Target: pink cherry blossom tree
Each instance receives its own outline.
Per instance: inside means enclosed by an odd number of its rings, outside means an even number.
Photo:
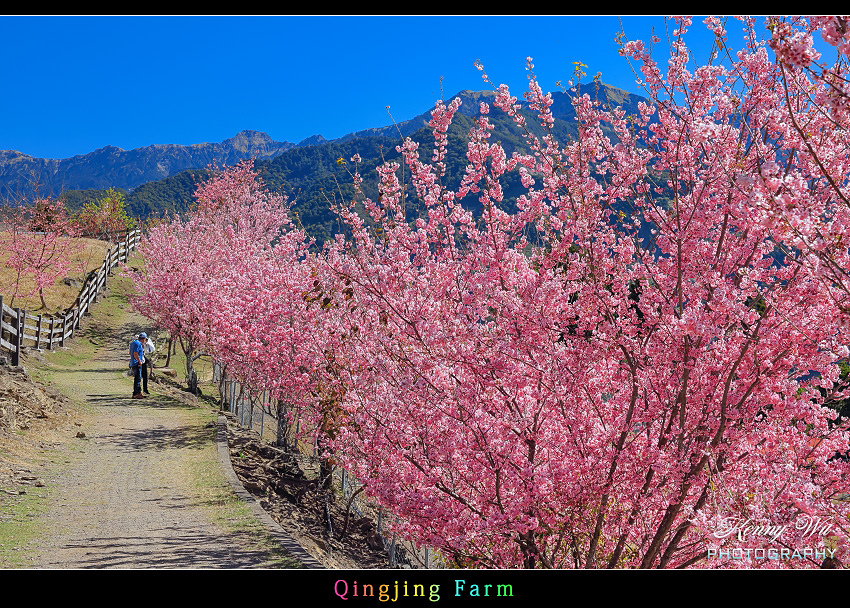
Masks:
[[[74,256],[82,250],[82,243],[75,239],[77,230],[62,202],[56,199],[40,199],[30,204],[22,204],[11,214],[10,229],[5,235],[3,244],[9,254],[6,264],[16,273],[11,303],[19,296],[28,297],[38,292],[42,308],[47,308],[44,296],[44,289],[52,285],[72,268]],[[23,279],[29,279],[34,283],[31,292],[21,292]]]
[[[331,299],[323,293],[322,268],[309,252],[312,241],[289,220],[287,199],[266,190],[250,162],[223,170],[196,188],[197,204],[185,219],[177,219],[154,226],[141,248],[146,259],[145,274],[136,281],[139,294],[134,301],[138,309],[180,338],[186,352],[187,366],[202,351],[214,357],[225,368],[227,375],[255,395],[268,394],[277,398],[280,427],[285,428],[299,416],[304,423],[299,427],[323,445],[321,490],[326,493],[333,461],[327,448],[339,424],[339,402],[343,390],[334,363],[334,335],[323,316]]]
[[[136,308],[181,341],[186,356],[187,378],[191,383],[194,376],[193,363],[200,355],[221,342],[222,333],[229,342],[238,339],[238,333],[230,333],[219,324],[227,302],[240,306],[240,293],[229,281],[253,262],[254,256],[279,238],[282,228],[287,225],[285,199],[268,192],[259,180],[251,162],[245,161],[234,167],[219,172],[198,186],[195,195],[197,203],[186,219],[177,217],[156,224],[141,243],[140,250],[145,259],[145,270],[134,278],[137,292],[132,302]]]
[[[490,142],[486,103],[469,142],[467,172],[457,192],[443,186],[446,129],[458,104],[438,105],[432,119],[436,143],[431,165],[423,163],[412,140],[401,146],[416,195],[429,213],[412,226],[405,220],[405,191],[392,164],[382,167],[380,200],[362,200],[380,229],[373,233],[351,207],[338,210],[355,234],[352,243],[336,242],[326,258],[339,283],[332,318],[349,337],[344,366],[346,423],[331,445],[338,456],[367,486],[367,492],[399,516],[398,532],[439,549],[460,564],[499,567],[760,567],[820,565],[747,559],[708,560],[713,550],[730,543],[714,533],[731,519],[791,527],[784,543],[845,554],[848,535],[847,462],[833,457],[848,450],[848,429],[824,403],[839,377],[837,362],[847,357],[843,286],[836,278],[847,266],[840,244],[843,183],[836,182],[847,161],[846,130],[817,120],[818,103],[812,103],[800,135],[790,117],[816,86],[834,86],[834,77],[803,83],[804,73],[769,58],[770,42],[759,39],[746,19],[747,47],[723,65],[706,65],[689,72],[685,39],[690,19],[678,19],[667,69],[662,71],[639,41],[624,43],[623,53],[639,62],[654,104],[641,104],[639,117],[602,106],[587,95],[573,100],[580,123],[577,141],[563,143],[528,135],[531,153],[507,158],[501,146]],[[504,210],[500,177],[517,170],[527,190],[514,214]],[[526,99],[545,129],[552,124],[551,97],[543,93],[532,74]],[[834,521],[833,535],[806,535],[793,526],[802,516]],[[494,105],[524,124],[515,99],[501,86]],[[479,223],[459,202],[475,194],[485,210]],[[722,38],[721,23],[711,18],[706,23]]]

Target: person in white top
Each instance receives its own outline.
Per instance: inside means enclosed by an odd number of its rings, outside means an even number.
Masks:
[[[153,341],[147,336],[145,332],[141,332],[138,337],[138,342],[141,342],[142,349],[141,358],[136,356],[137,362],[139,358],[141,359],[140,364],[137,364],[139,371],[138,381],[140,385],[138,388],[138,396],[149,395],[148,387],[149,369],[153,365],[150,357],[156,350]],[[136,395],[136,390],[134,387],[134,398]],[[131,357],[132,355],[132,344],[131,342]]]
[[[149,369],[153,367],[153,363],[150,356],[156,351],[152,338],[148,338],[143,341],[144,357],[144,362],[141,367],[142,372],[143,392],[145,395],[149,395],[148,388]]]

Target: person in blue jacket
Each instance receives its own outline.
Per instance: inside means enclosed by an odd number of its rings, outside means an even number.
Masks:
[[[134,376],[133,398],[144,398],[145,396],[142,392],[142,366],[145,362],[144,343],[148,340],[146,335],[143,331],[138,337],[130,343],[130,367],[133,372]]]

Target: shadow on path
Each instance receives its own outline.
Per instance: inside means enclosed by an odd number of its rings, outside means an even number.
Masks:
[[[59,553],[64,549],[72,550],[80,556],[74,566],[86,569],[111,568],[242,568],[255,568],[268,559],[268,551],[242,549],[237,553],[222,545],[219,534],[198,532],[197,528],[187,528],[176,524],[163,526],[157,529],[147,530],[145,536],[128,535],[124,536],[98,537],[69,543],[59,548]]]
[[[156,451],[176,449],[202,449],[211,445],[214,441],[213,430],[203,427],[185,425],[177,427],[167,428],[163,427],[113,433],[99,434],[97,440],[110,443],[117,449],[124,451]]]

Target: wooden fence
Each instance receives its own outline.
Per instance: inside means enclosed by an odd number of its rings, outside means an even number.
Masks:
[[[7,350],[11,356],[11,365],[16,366],[20,364],[20,354],[25,346],[52,350],[57,346],[65,346],[66,341],[71,339],[91,304],[96,302],[99,294],[107,286],[107,278],[111,269],[128,259],[130,251],[134,250],[140,241],[142,235],[138,229],[127,233],[124,238],[110,246],[103,262],[98,270],[90,272],[73,306],[60,315],[33,315],[20,308],[11,308],[4,303],[4,298],[0,294],[0,354]]]

